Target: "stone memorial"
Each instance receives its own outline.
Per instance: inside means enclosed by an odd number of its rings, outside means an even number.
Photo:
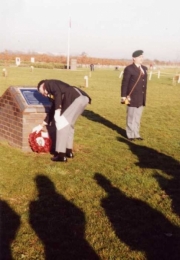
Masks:
[[[0,139],[8,141],[9,144],[13,146],[21,149],[28,152],[32,151],[29,145],[28,137],[34,127],[43,122],[47,112],[49,111],[51,104],[48,98],[43,96],[39,93],[35,87],[10,86],[0,98]],[[53,125],[44,129],[49,132],[51,139],[55,138],[55,126]],[[52,139],[53,143],[56,141]]]
[[[71,70],[77,70],[77,59],[71,59],[71,66],[70,64]]]

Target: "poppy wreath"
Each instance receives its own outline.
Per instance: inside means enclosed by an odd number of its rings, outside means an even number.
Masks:
[[[29,138],[28,138],[31,149],[35,152],[40,153],[46,153],[50,152],[51,147],[52,143],[52,141],[49,136],[47,132],[41,131],[37,133],[35,132],[29,134]]]

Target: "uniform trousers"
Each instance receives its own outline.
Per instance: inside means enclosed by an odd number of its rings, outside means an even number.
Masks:
[[[65,111],[62,115],[63,115],[68,122],[68,125],[61,129],[60,130],[56,129],[56,152],[66,153],[66,149],[71,149],[73,148],[74,134],[74,125],[79,116],[82,114],[85,108],[89,102],[89,98],[86,96],[84,96],[77,90],[79,92],[80,96],[74,100],[74,101]]]
[[[143,110],[143,106],[138,107],[133,107],[127,106],[127,110],[126,125],[126,133],[128,138],[139,138],[140,136],[139,129],[140,131],[140,123]]]

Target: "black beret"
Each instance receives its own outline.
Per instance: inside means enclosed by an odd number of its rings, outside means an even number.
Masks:
[[[134,58],[138,57],[143,54],[143,50],[138,50],[134,52],[133,51],[132,57]]]

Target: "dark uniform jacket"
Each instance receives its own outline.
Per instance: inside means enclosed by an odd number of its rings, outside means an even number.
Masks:
[[[131,98],[130,105],[128,106],[135,107],[145,106],[146,102],[146,98],[147,80],[147,67],[146,67],[142,65],[141,66],[144,72],[144,75],[141,75],[141,76],[130,97]],[[124,70],[122,83],[121,88],[121,97],[127,97],[137,80],[140,74],[140,69],[133,63],[125,68]]]
[[[52,103],[52,105],[44,121],[49,124],[53,119],[54,117],[54,113],[56,109],[61,109],[61,114],[72,104],[74,100],[80,96],[79,91],[83,96],[87,96],[89,99],[89,103],[91,103],[91,99],[85,92],[80,89],[76,87],[71,86],[68,84],[59,80],[55,80],[51,79],[52,80],[45,80],[44,84],[46,91],[47,89],[49,99]]]

